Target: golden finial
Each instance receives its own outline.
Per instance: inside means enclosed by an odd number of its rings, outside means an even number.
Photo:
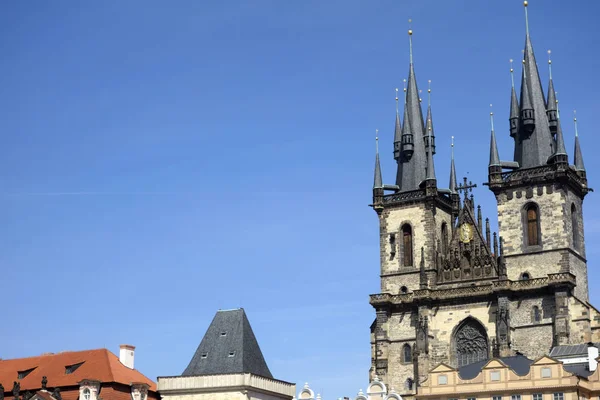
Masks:
[[[453,160],[454,158],[454,136],[451,136],[451,156]]]
[[[376,139],[375,137],[376,143],[376,154],[378,154],[378,129],[376,129]]]
[[[574,120],[575,132],[575,136],[578,137],[578,130],[576,114],[576,110],[573,111],[574,115]]]
[[[404,103],[406,103],[407,97],[407,80],[405,79],[403,79],[403,85],[404,99]]]
[[[528,1],[524,1],[525,14],[526,30],[526,35],[529,36],[529,31],[528,16],[527,7],[528,5]]]
[[[513,59],[511,59],[509,60],[510,64],[510,70],[511,80],[512,88],[514,88],[514,72],[513,63]]]
[[[409,38],[409,50],[410,60],[410,64],[413,64],[413,60],[412,41],[412,36],[413,32],[411,26],[412,22],[412,18],[408,20],[409,24],[409,28],[408,32]]]
[[[396,109],[397,115],[399,111],[398,104],[398,99],[399,101],[398,94],[398,88],[396,88],[395,91],[395,95]]]
[[[551,54],[551,50],[549,50],[547,51],[548,55],[548,59],[549,73],[549,78],[552,79],[552,67]]]
[[[494,116],[493,110],[493,106],[494,105],[490,104],[490,116],[491,126],[491,130],[494,131],[494,121],[493,114]]]

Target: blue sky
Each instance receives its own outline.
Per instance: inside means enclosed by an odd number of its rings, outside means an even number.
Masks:
[[[353,395],[366,385],[370,365],[369,326],[375,317],[367,296],[379,290],[378,222],[370,207],[374,156],[374,129],[379,128],[384,182],[393,184],[395,163],[392,156],[394,92],[408,73],[407,19],[413,18],[415,67],[420,88],[426,91],[427,80],[432,79],[432,105],[438,151],[435,157],[439,185],[447,186],[450,136],[456,136],[457,174],[477,182],[476,198],[496,227],[494,196],[482,184],[487,178],[490,103],[494,104],[501,159],[513,158],[507,122],[510,89],[509,58],[520,60],[525,27],[521,1],[245,1],[130,1],[5,3],[0,4],[0,208],[0,264],[2,269],[4,329],[0,333],[0,358],[13,358],[60,351],[106,347],[117,353],[121,342],[137,346],[136,367],[150,377],[182,373],[217,309],[245,307],[271,370],[277,378],[302,384],[307,381],[327,399]],[[600,145],[594,122],[600,106],[598,71],[600,3],[594,0],[543,2],[533,0],[529,6],[531,35],[545,88],[547,84],[546,51],[552,48],[554,77],[568,150],[573,155],[572,110],[576,108],[590,187],[600,187],[594,148]],[[594,192],[585,201],[584,214],[592,303],[600,304],[595,287],[599,277],[600,200]]]

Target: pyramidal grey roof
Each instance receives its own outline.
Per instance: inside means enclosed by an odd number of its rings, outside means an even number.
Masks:
[[[250,373],[273,379],[273,377],[266,363],[244,310],[241,308],[233,310],[219,310],[213,319],[193,357],[181,376],[241,373]]]

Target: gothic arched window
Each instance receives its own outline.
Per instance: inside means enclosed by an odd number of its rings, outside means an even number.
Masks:
[[[412,352],[410,344],[405,344],[403,347],[403,362],[406,363],[411,363],[412,361]]]
[[[573,240],[573,247],[578,250],[580,245],[579,234],[579,232],[580,234],[576,207],[573,203],[571,206],[572,234]]]
[[[402,236],[403,254],[403,266],[413,266],[413,238],[412,229],[409,224],[404,224],[402,227]]]
[[[539,222],[539,210],[536,204],[531,203],[525,207],[526,229],[526,234],[527,246],[535,246],[540,245]]]
[[[540,323],[541,321],[541,314],[540,310],[538,306],[534,306],[532,310],[532,322],[535,323]]]
[[[457,366],[460,367],[480,361],[489,359],[488,342],[487,335],[484,328],[479,322],[472,318],[467,318],[457,327],[454,337],[454,342],[456,354]]]
[[[447,250],[448,242],[448,233],[447,224],[444,222],[441,227],[441,233],[442,239],[441,244],[442,250],[441,248],[442,254],[445,254]]]

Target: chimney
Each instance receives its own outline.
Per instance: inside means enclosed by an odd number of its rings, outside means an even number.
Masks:
[[[590,342],[589,344],[588,342],[588,355],[589,371],[593,372],[597,369],[598,363],[596,360],[597,359],[599,355],[599,351],[598,347],[595,346],[594,343]]]
[[[124,345],[120,345],[120,350],[119,359],[122,364],[128,368],[133,369],[134,369],[134,356],[135,346],[123,344]]]

